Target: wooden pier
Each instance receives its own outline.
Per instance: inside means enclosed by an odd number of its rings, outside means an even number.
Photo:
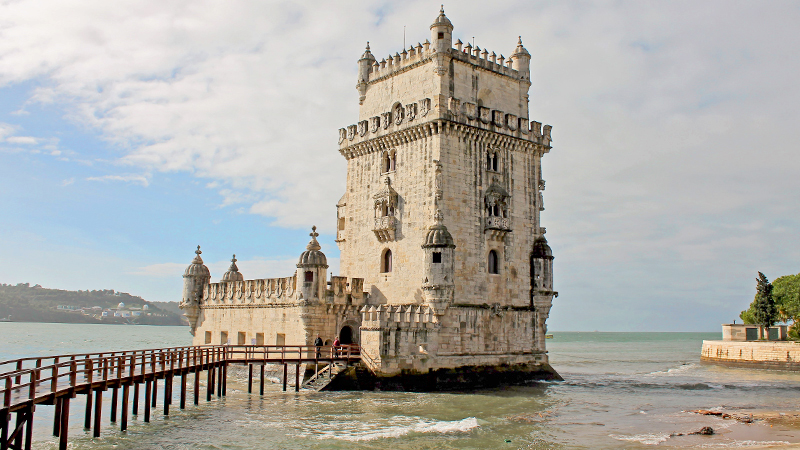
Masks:
[[[159,379],[163,381],[163,415],[168,415],[172,400],[174,377],[180,377],[179,409],[186,408],[187,385],[193,382],[193,403],[198,406],[200,398],[200,377],[206,372],[206,401],[211,401],[213,395],[221,397],[226,395],[227,369],[230,364],[248,365],[248,392],[252,392],[254,365],[260,366],[260,394],[264,394],[264,364],[283,364],[282,389],[287,391],[288,365],[295,364],[295,390],[299,391],[301,385],[300,364],[330,365],[360,362],[360,349],[355,345],[345,345],[337,348],[306,346],[209,345],[113,352],[64,355],[18,359],[0,362],[0,450],[31,448],[33,419],[37,404],[54,406],[53,435],[59,438],[59,449],[67,449],[70,400],[80,394],[86,396],[84,428],[93,430],[93,437],[100,437],[103,394],[111,390],[110,422],[118,423],[122,432],[127,429],[129,413],[137,416],[142,406],[145,423],[150,422],[151,412],[157,405]],[[145,397],[139,398],[142,383]]]

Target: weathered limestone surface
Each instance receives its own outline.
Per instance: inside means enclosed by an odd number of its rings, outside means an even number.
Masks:
[[[724,341],[704,340],[702,347],[701,360],[715,362],[752,367],[761,367],[794,370],[800,369],[800,343],[796,342],[776,341],[759,342],[753,341]]]
[[[546,322],[553,299],[552,255],[539,220],[545,186],[541,173],[541,158],[551,150],[551,127],[528,119],[531,57],[520,39],[509,58],[452,40],[453,26],[442,11],[430,27],[431,39],[378,61],[368,46],[358,63],[359,116],[357,122],[339,129],[339,151],[347,161],[346,191],[337,205],[337,242],[341,252],[341,275],[327,280],[327,262],[316,241],[315,232],[292,277],[244,281],[234,261],[221,283],[210,283],[199,254],[186,273],[183,304],[192,324],[195,343],[311,344],[318,333],[327,340],[352,333],[352,341],[361,345],[367,372],[352,370],[353,386],[373,386],[389,389],[446,389],[559,377],[549,366],[545,345]]]

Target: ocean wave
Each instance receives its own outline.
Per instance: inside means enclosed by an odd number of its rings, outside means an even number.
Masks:
[[[476,417],[469,417],[460,420],[452,421],[435,421],[420,419],[415,423],[411,423],[406,425],[394,425],[385,427],[375,424],[379,428],[363,430],[339,430],[328,432],[324,432],[316,437],[320,439],[327,439],[331,438],[356,442],[387,438],[394,438],[416,433],[418,434],[433,433],[440,434],[463,433],[468,432],[480,426]]]
[[[646,374],[652,376],[661,375],[670,375],[668,376],[680,375],[697,367],[698,367],[698,364],[692,363],[684,363],[682,365],[664,370],[656,371]]]
[[[609,436],[615,439],[623,441],[632,441],[641,443],[647,445],[657,445],[665,441],[670,438],[669,434],[660,433],[662,434],[642,434],[629,436],[612,434]]]

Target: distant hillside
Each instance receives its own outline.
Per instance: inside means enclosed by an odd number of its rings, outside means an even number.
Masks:
[[[31,286],[28,282],[15,285],[0,284],[0,319],[7,318],[15,322],[99,323],[126,323],[148,325],[187,325],[186,321],[175,302],[163,303],[146,301],[140,297],[111,290],[73,291],[43,288],[39,285]]]

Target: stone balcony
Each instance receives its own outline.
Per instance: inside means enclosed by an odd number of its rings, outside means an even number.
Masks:
[[[502,241],[508,232],[512,231],[510,227],[511,221],[509,218],[498,217],[494,216],[489,216],[484,219],[484,229],[485,233],[489,234],[490,239]]]
[[[385,242],[395,240],[396,222],[396,218],[393,216],[383,216],[385,217],[375,218],[373,231],[380,242]]]

